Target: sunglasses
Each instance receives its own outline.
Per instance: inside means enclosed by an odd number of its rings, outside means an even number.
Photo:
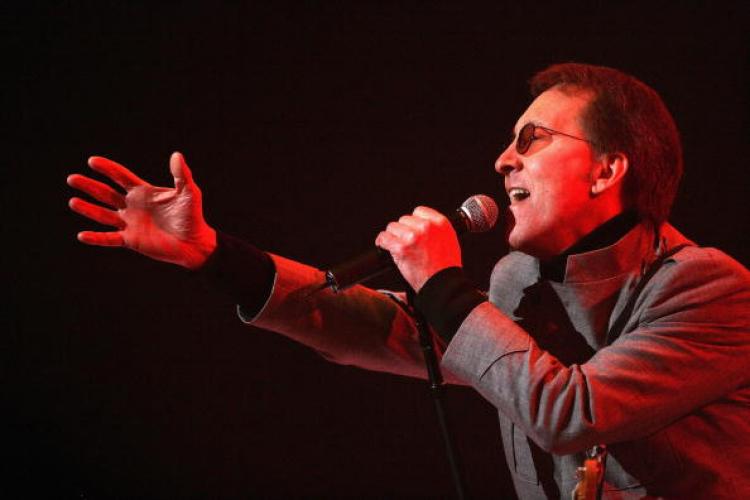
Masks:
[[[539,139],[535,135],[536,129],[540,129],[551,135],[560,135],[574,139],[583,141],[594,145],[595,143],[586,139],[575,136],[532,123],[526,123],[520,130],[516,139],[516,143],[515,147],[518,154],[525,154],[528,150],[534,140]]]

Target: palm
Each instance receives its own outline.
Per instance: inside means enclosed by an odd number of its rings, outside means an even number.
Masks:
[[[202,216],[201,194],[181,156],[175,153],[170,162],[170,168],[175,179],[175,188],[156,187],[144,181],[124,167],[107,159],[95,157],[90,160],[90,166],[126,190],[125,196],[105,184],[81,175],[71,175],[67,181],[71,185],[112,208],[107,208],[76,198],[71,199],[70,205],[73,210],[97,222],[115,227],[117,231],[103,232],[86,231],[79,233],[79,239],[84,243],[103,246],[123,246],[155,259],[174,263],[193,268],[201,265],[215,245],[215,233],[206,223]]]
[[[179,245],[181,241],[189,240],[191,236],[191,229],[194,225],[190,219],[190,210],[188,197],[183,193],[179,193],[174,189],[146,185],[137,187],[130,191],[125,198],[126,205],[124,209],[119,210],[119,215],[125,223],[125,228],[121,231],[125,246],[139,252],[152,256]]]

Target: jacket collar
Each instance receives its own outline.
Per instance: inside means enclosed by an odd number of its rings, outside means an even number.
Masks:
[[[539,263],[540,273],[543,280],[562,282],[565,275],[568,256],[585,253],[612,245],[616,243],[638,224],[638,215],[633,209],[621,213],[607,221],[579,240],[569,248],[556,257]]]
[[[639,271],[654,258],[656,241],[656,235],[651,224],[639,223],[613,244],[586,252],[568,255],[565,268],[564,283],[575,283],[608,279],[638,269]]]
[[[567,255],[563,283],[576,283],[589,282],[609,279],[635,270],[640,273],[655,259],[663,252],[674,246],[691,242],[669,224],[665,223],[660,227],[658,233],[650,223],[640,222],[613,244],[589,251]],[[540,266],[539,260],[535,259],[538,270]]]

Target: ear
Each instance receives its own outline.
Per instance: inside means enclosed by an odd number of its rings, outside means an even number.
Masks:
[[[591,195],[596,196],[606,191],[620,185],[629,167],[628,157],[624,153],[617,152],[603,154],[592,172],[592,180]]]

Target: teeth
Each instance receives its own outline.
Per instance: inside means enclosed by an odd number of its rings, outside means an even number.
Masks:
[[[510,198],[515,199],[513,200],[519,201],[529,197],[530,193],[526,189],[520,188],[511,188],[508,192]]]

